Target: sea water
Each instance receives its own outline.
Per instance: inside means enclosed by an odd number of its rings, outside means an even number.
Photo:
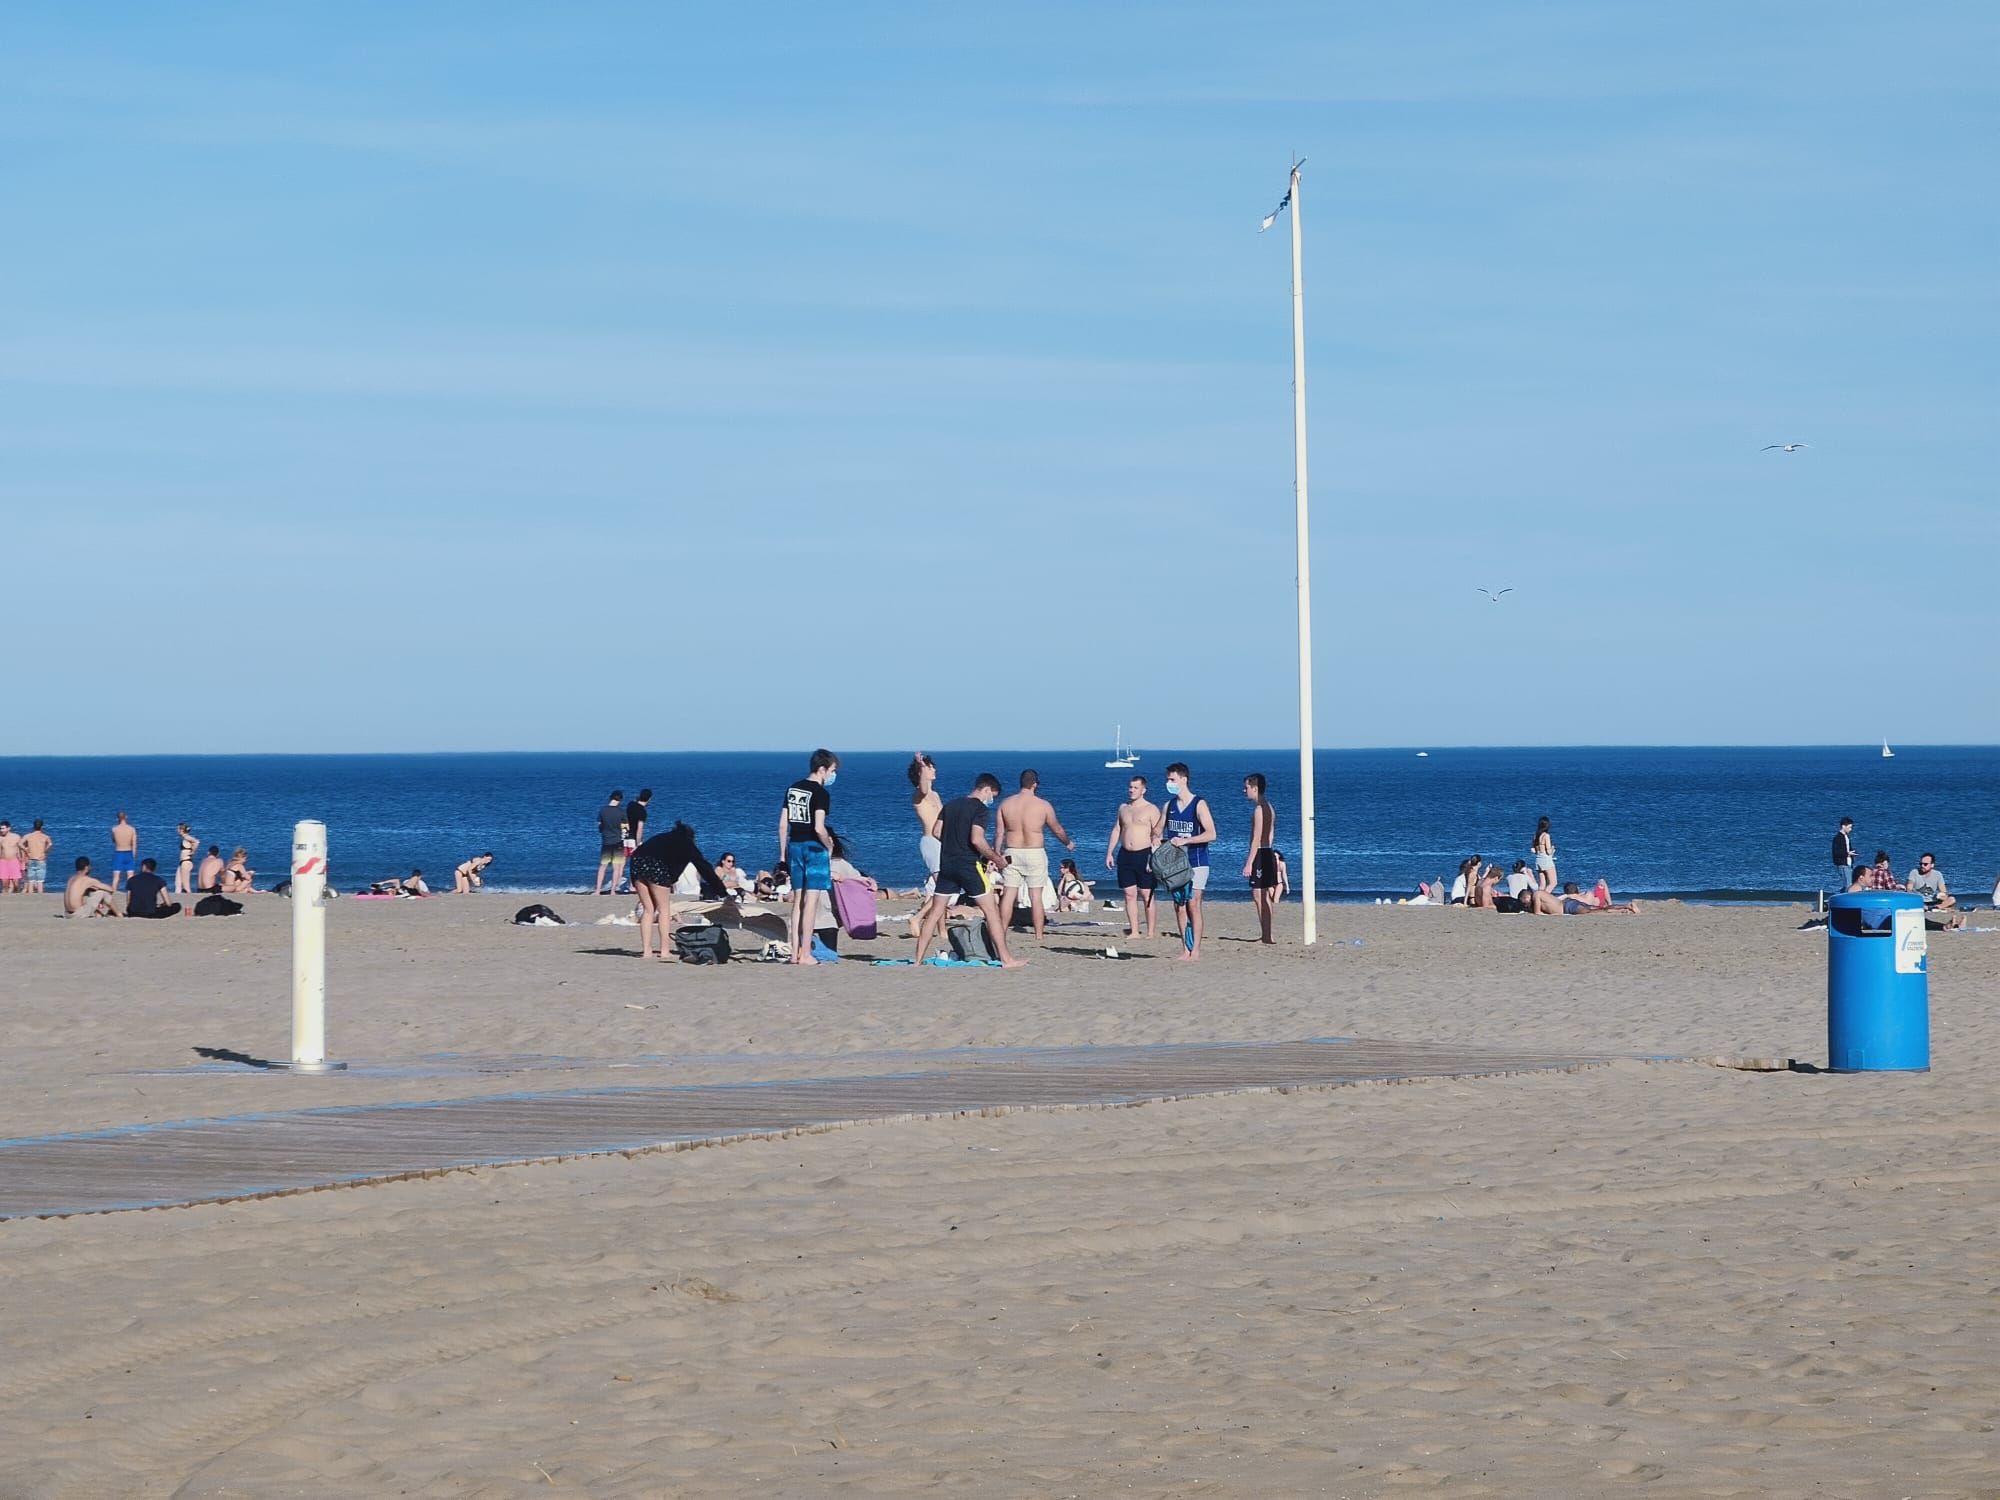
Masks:
[[[1841,816],[1853,816],[1860,855],[1888,848],[1900,876],[1928,849],[1959,892],[1984,898],[2000,869],[2000,747],[1899,747],[1893,760],[1864,746],[1785,748],[1545,748],[1319,751],[1316,757],[1319,887],[1328,900],[1407,895],[1474,853],[1507,865],[1526,856],[1538,816],[1550,816],[1562,879],[1607,880],[1615,895],[1679,895],[1703,899],[1798,899],[1830,883],[1829,843]],[[807,768],[799,754],[594,752],[323,756],[0,757],[0,815],[22,830],[40,816],[56,841],[49,872],[59,882],[81,852],[108,869],[112,816],[123,808],[141,832],[141,848],[171,873],[178,847],[173,825],[188,820],[203,845],[245,846],[262,887],[283,877],[293,822],[310,817],[326,822],[336,887],[422,870],[434,886],[449,889],[455,864],[491,849],[490,892],[562,892],[591,886],[597,852],[596,814],[609,791],[653,788],[652,830],[686,820],[711,859],[728,849],[751,871],[773,865],[782,789]],[[1107,893],[1103,854],[1129,772],[1104,767],[1104,751],[939,752],[939,791],[952,798],[989,770],[1011,791],[1030,766],[1076,842],[1079,867]],[[887,885],[915,885],[922,875],[903,753],[844,753],[830,818],[862,868]],[[1265,773],[1295,885],[1300,874],[1296,750],[1188,752],[1195,790],[1207,799],[1217,826],[1211,898],[1243,898],[1249,818],[1242,775]],[[1159,802],[1169,755],[1147,751],[1138,767]]]

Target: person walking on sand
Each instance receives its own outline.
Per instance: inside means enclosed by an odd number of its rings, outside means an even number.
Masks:
[[[1158,934],[1154,901],[1155,883],[1150,864],[1151,851],[1160,840],[1161,811],[1147,800],[1148,784],[1144,776],[1134,775],[1128,782],[1128,801],[1118,809],[1106,848],[1105,869],[1113,871],[1124,896],[1128,939],[1140,938],[1141,901],[1144,909],[1144,936],[1151,938]]]
[[[1046,900],[1051,888],[1045,837],[1049,831],[1072,853],[1075,846],[1051,804],[1039,795],[1039,773],[1029,768],[1020,773],[1020,790],[999,803],[1000,846],[1006,860],[999,909],[1002,928],[1010,927],[1020,893],[1025,889],[1029,894],[1033,932],[1038,943],[1044,938]]]
[[[10,821],[0,820],[0,892],[12,894],[20,893],[23,885],[24,861],[23,837],[14,832]]]
[[[1853,838],[1854,823],[1851,817],[1842,817],[1832,841],[1831,851],[1836,881],[1835,890],[1844,892],[1852,887],[1855,860]]]
[[[1250,886],[1260,926],[1260,942],[1273,944],[1273,921],[1280,883],[1276,851],[1274,846],[1276,814],[1266,795],[1267,781],[1262,773],[1251,773],[1244,778],[1245,797],[1252,805],[1250,851],[1242,872]]]
[[[195,862],[200,846],[197,836],[193,835],[189,823],[181,822],[176,829],[179,841],[179,853],[173,890],[174,894],[192,894]]]
[[[136,851],[139,831],[129,822],[127,812],[120,810],[110,833],[114,848],[112,881],[111,888],[115,894],[119,889],[121,881],[127,880],[137,870]]]
[[[932,893],[940,861],[940,844],[932,831],[944,802],[935,789],[937,770],[934,760],[921,750],[915,752],[906,773],[912,788],[912,808],[920,829],[919,852],[926,871],[922,894],[926,901]]]
[[[1166,768],[1168,798],[1162,810],[1164,840],[1182,848],[1187,855],[1192,879],[1185,920],[1192,927],[1181,932],[1185,952],[1176,957],[1190,961],[1199,960],[1203,926],[1203,899],[1210,868],[1210,845],[1217,836],[1213,816],[1204,799],[1192,793],[1189,766],[1176,761]],[[1176,907],[1177,925],[1182,919],[1181,911]]]
[[[101,916],[119,917],[112,888],[96,878],[91,872],[91,862],[88,856],[77,856],[75,871],[66,884],[63,900],[64,914],[74,918]]]
[[[1008,949],[995,895],[981,869],[982,861],[1005,870],[1005,856],[994,850],[987,837],[985,820],[1002,788],[996,776],[984,772],[977,777],[969,795],[944,804],[934,831],[942,846],[938,879],[920,920],[915,965],[924,964],[932,944],[943,931],[951,907],[963,899],[978,907],[993,951],[1004,968],[1019,968],[1025,961],[1014,958]]]
[[[36,818],[29,833],[23,836],[22,842],[24,862],[24,892],[30,894],[41,894],[45,892],[47,873],[47,859],[54,842],[44,829],[44,819]]]
[[[1542,816],[1538,822],[1538,826],[1531,845],[1538,887],[1547,891],[1555,891],[1557,884],[1557,873],[1554,847],[1548,816]]]
[[[616,894],[623,871],[625,856],[624,834],[625,816],[622,790],[613,790],[597,816],[600,848],[594,895]]]
[[[828,829],[830,790],[837,778],[839,758],[826,748],[813,751],[807,776],[787,787],[778,825],[778,863],[788,870],[793,894],[793,910],[790,924],[791,964],[816,965],[811,949],[817,906],[822,895],[831,900],[831,836]]]

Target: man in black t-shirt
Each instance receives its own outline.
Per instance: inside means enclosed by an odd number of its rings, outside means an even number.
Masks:
[[[156,862],[152,857],[140,861],[140,871],[130,878],[127,889],[128,899],[126,916],[142,918],[165,918],[178,915],[182,909],[179,903],[161,901],[167,886],[165,880],[158,875]]]
[[[600,840],[600,852],[594,894],[616,894],[625,858],[624,831],[625,814],[622,790],[613,790],[597,818]]]
[[[951,908],[962,899],[978,906],[994,953],[1006,969],[1024,966],[1007,949],[996,895],[981,872],[981,861],[1004,868],[1005,858],[994,850],[986,832],[986,819],[1002,788],[996,776],[982,772],[969,795],[943,805],[932,830],[941,847],[938,875],[920,923],[915,963],[923,965],[932,942],[942,933]]]
[[[823,747],[812,753],[808,775],[787,788],[778,824],[778,863],[788,868],[793,895],[793,912],[790,925],[791,963],[811,965],[818,962],[810,950],[820,894],[831,900],[830,852],[832,840],[827,823],[830,806],[830,788],[837,778],[838,756]]]

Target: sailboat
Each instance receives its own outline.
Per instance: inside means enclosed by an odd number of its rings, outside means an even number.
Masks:
[[[1895,753],[1885,738],[1882,744],[1881,753],[1881,758],[1893,758]]]
[[[1139,754],[1122,746],[1122,724],[1117,726],[1114,738],[1114,757],[1103,764],[1109,769],[1129,769],[1135,766],[1140,758]]]

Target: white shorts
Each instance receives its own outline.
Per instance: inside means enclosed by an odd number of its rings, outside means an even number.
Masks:
[[[1008,848],[1004,852],[1008,861],[1002,876],[1005,887],[1011,890],[1029,889],[1034,890],[1047,889],[1050,885],[1047,854],[1044,848]]]
[[[1208,883],[1211,866],[1207,865],[1197,865],[1190,868],[1190,874],[1192,878],[1192,887],[1195,891],[1204,892]]]

